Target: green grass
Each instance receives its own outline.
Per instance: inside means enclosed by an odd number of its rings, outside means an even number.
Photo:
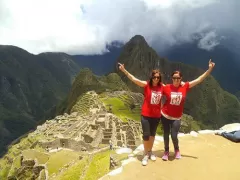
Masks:
[[[30,138],[31,132],[28,136],[23,138],[19,140],[19,143],[9,146],[9,151],[8,149],[7,155],[9,158],[17,160],[18,156],[20,157],[20,155],[24,149],[28,149],[32,144],[33,143],[38,140],[42,138],[42,136],[41,135],[31,136]],[[13,171],[10,172],[10,168],[12,165],[12,164],[8,163],[7,160],[4,159],[4,157],[0,159],[0,167],[2,168],[0,172],[0,179],[6,179],[8,174],[13,173]],[[43,151],[43,149],[39,147],[38,149],[39,151]],[[13,164],[13,166],[14,167],[17,164]],[[15,163],[14,161],[13,163]]]
[[[101,177],[107,173],[109,172],[110,158],[110,151],[105,151],[107,152],[102,152],[95,155],[94,156],[90,165],[89,166],[88,171],[87,169],[86,175],[84,179],[89,180],[95,180]]]
[[[8,176],[14,175],[15,173],[15,169],[17,169],[21,167],[21,157],[19,156],[15,158],[12,165],[11,170],[9,172]]]
[[[7,179],[7,176],[9,172],[11,165],[12,164],[8,164],[6,160],[2,160],[0,163],[0,167],[2,168],[0,171],[0,179]]]
[[[106,152],[102,152],[95,155],[94,156],[84,178],[86,180],[93,180],[98,179],[106,174],[111,170],[109,168],[110,164],[110,153],[114,158],[115,159],[120,162],[121,161],[128,158],[128,154],[116,154],[115,152],[111,151],[104,151]]]
[[[135,111],[131,111],[130,107],[125,104],[122,99],[115,97],[111,97],[113,98],[106,98],[108,99],[103,98],[101,99],[104,103],[106,106],[111,105],[112,105],[112,113],[119,117],[120,118],[124,121],[126,121],[125,117],[126,118],[127,118],[139,121],[140,119],[140,109],[139,109]]]
[[[89,112],[89,110],[90,106],[94,103],[92,95],[88,94],[84,94],[80,96],[77,100],[74,106],[72,107],[71,112],[80,112],[81,114],[85,114]]]
[[[119,162],[128,158],[128,154],[127,153],[119,154],[115,154],[114,152],[113,156],[116,157],[117,161],[119,161]]]
[[[88,162],[87,163],[87,158],[84,158],[77,163],[68,169],[54,180],[79,180],[80,177],[82,173],[84,168],[86,167]]]
[[[122,160],[126,159],[128,156],[128,154],[116,154],[115,152],[111,151],[104,151],[93,155],[92,159],[88,156],[84,157],[83,159],[79,161],[71,167],[64,172],[58,175],[54,180],[79,180],[79,178],[86,180],[94,180],[99,178],[103,176],[109,172],[110,171],[109,167],[110,163],[110,154],[114,155],[114,159],[116,159],[120,162]],[[85,174],[81,174],[85,171],[86,169]]]
[[[43,170],[40,172],[39,179],[40,180],[45,180],[46,175],[45,170]]]
[[[109,172],[110,154],[114,155],[114,159],[118,160],[118,162],[127,158],[129,154],[117,154],[113,151],[109,151],[101,152],[96,154],[91,158],[87,156],[82,159],[83,160],[78,160],[80,154],[79,152],[69,151],[64,150],[48,155],[44,153],[38,151],[34,149],[29,149],[22,152],[24,158],[34,159],[38,159],[39,163],[42,164],[46,163],[47,165],[50,178],[51,179],[54,172],[57,175],[56,180],[78,180],[81,176],[84,169],[86,170],[83,179],[97,179],[103,176]],[[0,177],[2,179],[6,179],[8,175],[14,175],[15,169],[20,167],[20,155],[14,159],[12,168],[10,169],[11,166],[7,166],[7,162],[2,160],[0,165],[5,168],[0,171],[1,176]],[[58,174],[60,168],[73,161],[77,161],[74,165],[70,167],[60,174]],[[31,172],[27,172],[21,176],[25,178],[31,176]]]
[[[70,163],[70,162],[79,158],[79,154],[78,152],[62,150],[62,151],[57,152],[53,154],[49,157],[49,159],[47,163],[49,174],[50,175],[54,174],[52,173],[57,173],[59,169],[65,165],[66,164]]]
[[[34,159],[36,158],[38,162],[38,164],[44,164],[48,161],[49,157],[50,156],[46,154],[38,151],[36,150],[32,150],[28,149],[30,150],[26,150],[22,152],[23,155],[25,159]]]

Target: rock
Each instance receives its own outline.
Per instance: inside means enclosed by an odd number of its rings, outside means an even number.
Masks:
[[[22,166],[26,166],[33,167],[35,164],[35,160],[23,160],[22,162]]]
[[[43,166],[34,166],[33,169],[33,173],[38,176],[39,176],[40,172],[44,169],[46,168]]]
[[[85,147],[81,147],[81,151],[87,151],[87,148]]]
[[[221,127],[220,130],[222,130],[226,132],[231,132],[240,130],[240,123],[230,123],[232,124],[227,124]]]
[[[70,114],[70,117],[77,117],[78,113],[79,112],[74,112]]]
[[[44,169],[40,172],[39,179],[40,180],[47,180],[46,174],[45,173],[45,169]]]
[[[63,166],[65,167],[63,168],[68,168],[69,166],[69,164],[67,164]]]
[[[14,176],[8,176],[8,180],[16,180],[18,179]]]
[[[118,165],[115,159],[111,156],[110,157],[110,169],[113,169],[117,167]]]
[[[83,156],[79,156],[79,160],[82,160],[83,158]]]
[[[55,120],[61,120],[62,118],[62,116],[57,116],[56,115]]]
[[[198,136],[198,133],[194,131],[192,131],[191,130],[190,135],[196,137]]]
[[[128,155],[128,158],[134,157],[135,155],[131,153],[131,154]]]

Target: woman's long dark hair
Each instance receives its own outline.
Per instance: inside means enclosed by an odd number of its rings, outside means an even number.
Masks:
[[[172,74],[172,78],[174,74],[179,74],[180,77],[182,77],[182,73],[179,71],[174,71]]]
[[[153,85],[153,78],[156,73],[158,73],[160,78],[158,84],[156,85],[160,86],[162,82],[162,79],[161,74],[159,69],[156,69],[152,70],[151,76],[149,82],[151,88]]]

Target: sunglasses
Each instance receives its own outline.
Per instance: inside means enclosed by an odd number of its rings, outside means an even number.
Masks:
[[[172,79],[181,79],[181,77],[172,77]]]
[[[160,79],[160,76],[153,76],[152,79]]]

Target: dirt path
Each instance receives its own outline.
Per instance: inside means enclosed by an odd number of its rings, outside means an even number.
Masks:
[[[171,157],[169,161],[165,162],[160,159],[163,153],[163,141],[156,145],[154,147],[155,152],[158,157],[157,161],[153,162],[149,161],[149,163],[145,168],[141,164],[141,156],[137,156],[138,160],[136,162],[132,162],[124,166],[122,173],[118,174],[114,176],[106,176],[101,180],[108,180],[106,179],[117,180],[135,180],[133,179],[142,180],[148,180],[146,179],[156,180],[204,180],[202,179],[210,180],[214,179],[221,180],[240,180],[240,143],[234,143],[220,136],[208,134],[203,135],[199,135],[198,137],[188,136],[180,137],[180,147],[183,158],[178,161]],[[170,144],[170,148],[172,149],[172,144]]]

